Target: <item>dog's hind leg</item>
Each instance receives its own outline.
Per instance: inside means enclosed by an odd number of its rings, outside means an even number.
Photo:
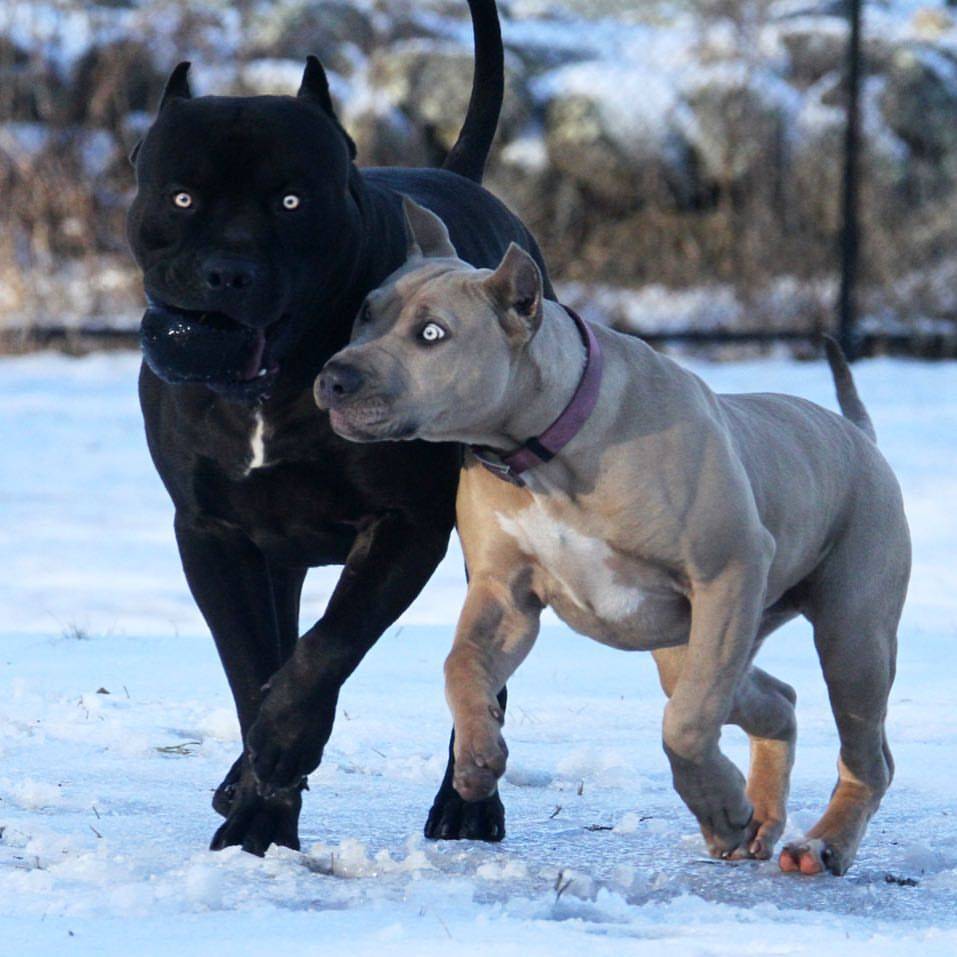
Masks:
[[[851,865],[868,823],[892,780],[893,764],[884,729],[888,698],[895,672],[896,633],[909,575],[909,544],[902,514],[899,523],[846,541],[830,555],[809,594],[807,614],[814,627],[814,641],[820,659],[840,740],[839,777],[825,813],[800,841],[789,844],[780,855],[780,867],[786,871],[814,874],[826,871],[841,876]]]
[[[425,837],[439,840],[462,839],[495,842],[502,840],[505,835],[505,810],[497,790],[490,797],[477,801],[465,801],[455,789],[453,783],[455,771],[455,732],[453,728],[449,743],[448,762],[444,777],[428,815],[424,829]],[[507,689],[503,688],[496,696],[503,717],[507,706]]]
[[[280,667],[288,660],[294,649],[299,636],[299,619],[302,588],[307,571],[304,567],[279,566],[271,562],[269,568],[277,620],[278,636],[278,661]]]
[[[749,737],[750,763],[746,793],[754,808],[749,838],[730,854],[733,859],[748,858],[769,859],[786,823],[786,807],[796,739],[795,692],[790,686],[757,667],[752,667],[742,680],[736,693],[730,721],[743,729]]]
[[[781,870],[815,874],[826,870],[837,875],[845,873],[853,860],[870,818],[877,809],[891,781],[894,767],[884,728],[888,697],[893,679],[896,642],[896,623],[876,622],[866,615],[856,616],[822,613],[815,622],[815,641],[822,664],[840,740],[839,777],[825,813],[802,839],[785,847],[780,856]]]

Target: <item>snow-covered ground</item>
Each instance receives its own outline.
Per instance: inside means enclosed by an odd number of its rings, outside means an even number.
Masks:
[[[217,822],[208,798],[240,747],[229,695],[211,642],[186,590],[173,544],[170,506],[147,458],[135,397],[136,357],[119,355],[74,359],[40,355],[0,361],[0,953],[5,954],[405,954],[691,955],[728,954],[954,955],[957,948],[957,366],[883,360],[862,362],[855,371],[884,448],[904,486],[915,546],[915,573],[901,633],[899,677],[892,696],[889,727],[898,775],[848,877],[809,879],[782,875],[772,863],[718,864],[706,859],[692,819],[671,788],[658,730],[663,702],[650,657],[609,651],[552,622],[512,684],[506,733],[513,756],[503,789],[509,834],[501,846],[425,843],[420,828],[444,765],[448,717],[442,694],[441,667],[464,588],[457,546],[403,621],[382,639],[344,691],[324,764],[312,777],[301,826],[305,854],[273,849],[263,861],[232,850],[215,855],[204,848]],[[761,663],[798,689],[800,734],[788,832],[813,823],[833,786],[836,739],[807,625],[794,623],[770,640]],[[824,365],[773,361],[695,367],[717,389],[792,391],[834,406]],[[317,616],[336,576],[334,571],[316,571],[307,583],[304,620]],[[725,746],[740,763],[747,759],[743,737],[728,730]]]

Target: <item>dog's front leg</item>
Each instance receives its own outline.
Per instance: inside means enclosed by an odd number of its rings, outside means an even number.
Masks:
[[[474,802],[486,799],[495,793],[498,779],[504,774],[508,752],[501,734],[504,716],[498,697],[507,680],[529,652],[538,634],[541,603],[529,594],[518,594],[507,583],[484,576],[476,576],[470,583],[466,602],[459,621],[453,647],[445,663],[446,695],[455,722],[453,787],[465,801]]]
[[[288,661],[272,677],[258,717],[247,738],[247,752],[262,793],[290,786],[317,767],[331,732],[339,690],[374,643],[419,594],[445,553],[449,529],[440,523],[426,526],[394,512],[374,520],[357,538],[323,617],[300,639]]]
[[[262,688],[280,664],[281,644],[273,584],[266,559],[251,541],[241,533],[210,521],[177,513],[175,531],[186,578],[195,599],[211,631],[232,692],[244,741],[258,714],[263,696]],[[241,758],[230,770],[213,799],[213,807],[228,820],[214,835],[211,846],[215,849],[238,843],[251,853],[262,854],[272,842],[298,849],[298,821],[302,803],[299,785],[265,797],[259,796],[247,762]]]
[[[727,564],[722,573],[709,581],[692,581],[691,631],[685,661],[665,711],[662,740],[671,765],[675,788],[697,819],[713,856],[728,856],[750,840],[753,809],[745,793],[745,781],[739,770],[719,750],[720,727],[728,721],[738,683],[747,669],[763,609],[769,558],[758,548],[753,554]]]

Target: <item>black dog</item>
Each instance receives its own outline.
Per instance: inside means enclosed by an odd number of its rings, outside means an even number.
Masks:
[[[400,194],[408,194],[442,216],[462,257],[477,266],[495,266],[512,239],[542,258],[524,226],[479,185],[498,119],[503,91],[503,53],[495,0],[469,0],[475,35],[476,68],[467,119],[443,170],[356,169],[354,146],[335,116],[323,68],[310,57],[297,97],[190,98],[185,63],[169,79],[157,118],[134,156],[139,189],[129,214],[128,232],[150,305],[144,320],[140,397],[152,459],[176,507],[175,531],[188,584],[214,636],[235,701],[246,747],[216,792],[212,806],[227,819],[212,839],[213,849],[235,844],[260,855],[272,842],[297,848],[301,791],[330,736],[339,689],[372,645],[419,593],[444,555],[451,529],[459,455],[456,447],[416,444],[356,445],[338,439],[312,401],[312,382],[325,361],[347,342],[353,320],[366,294],[403,262],[407,248]],[[451,787],[451,763],[426,823],[428,837],[500,840],[504,833],[504,811],[498,797],[466,806]],[[323,617],[299,639],[299,598],[307,567],[344,563],[345,567]]]

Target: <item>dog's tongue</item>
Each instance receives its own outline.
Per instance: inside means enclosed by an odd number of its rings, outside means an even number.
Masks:
[[[241,377],[243,381],[249,381],[257,377],[260,369],[265,347],[265,333],[261,330],[257,332],[253,345],[253,349],[250,355],[248,362],[242,372]]]

